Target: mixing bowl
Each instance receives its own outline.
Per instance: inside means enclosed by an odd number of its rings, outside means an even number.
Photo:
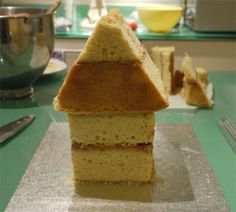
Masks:
[[[9,98],[22,97],[31,94],[33,90],[32,87],[33,82],[39,78],[45,69],[51,57],[54,45],[54,34],[53,13],[47,14],[45,9],[10,7],[0,7],[0,98]]]
[[[138,14],[141,21],[149,31],[154,32],[169,32],[179,21],[181,17],[183,9],[181,7],[169,5],[146,5],[138,7],[137,8]]]

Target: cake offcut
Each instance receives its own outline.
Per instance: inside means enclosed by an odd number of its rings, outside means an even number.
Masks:
[[[199,70],[197,71],[193,64],[192,60],[190,56],[186,54],[181,65],[181,69],[184,73],[184,88],[183,92],[186,103],[191,105],[195,105],[200,107],[209,108],[211,107],[213,103],[210,97],[208,97],[207,90],[208,81],[207,74],[206,70],[197,69]]]
[[[161,77],[164,83],[165,88],[166,92],[168,95],[173,93],[174,91],[174,76],[173,78],[174,72],[174,58],[175,48],[171,46],[169,47],[164,47],[156,46],[151,49],[152,53],[152,58],[155,64],[160,71],[161,73]]]

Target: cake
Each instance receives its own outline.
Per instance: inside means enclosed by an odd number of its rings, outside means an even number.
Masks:
[[[154,165],[152,152],[154,139],[155,119],[154,112],[162,109],[168,106],[168,104],[160,74],[146,51],[118,10],[111,10],[108,15],[101,18],[87,42],[83,50],[71,68],[65,79],[63,84],[54,100],[54,106],[56,110],[68,113],[70,134],[72,142],[71,152],[75,183],[81,183],[87,182],[92,183],[100,182],[105,183],[148,183],[153,181]]]
[[[151,49],[152,53],[152,58],[155,64],[160,71],[161,73],[161,77],[164,83],[165,89],[167,94],[172,94],[174,91],[174,80],[173,76],[174,72],[174,56],[175,48],[173,47],[162,47],[156,46]]]
[[[153,178],[153,166],[152,149],[154,136],[155,120],[154,113],[131,113],[121,114],[116,113],[112,114],[69,114],[69,120],[70,132],[72,143],[72,159],[74,166],[74,175],[76,182],[102,182],[137,183],[152,182]],[[139,173],[140,169],[143,172]]]
[[[200,107],[210,108],[212,105],[212,101],[210,97],[208,97],[207,90],[207,86],[206,81],[207,77],[207,73],[202,74],[203,70],[199,75],[199,70],[197,71],[193,64],[192,60],[190,56],[186,54],[181,65],[181,69],[184,73],[184,92],[183,90],[185,100],[187,104],[194,105]]]
[[[69,118],[70,133],[72,141],[81,145],[94,145],[92,144],[109,146],[116,145],[130,145],[145,144],[152,143],[154,138],[154,130],[155,120],[154,113],[134,113],[118,114],[114,114],[97,114],[91,115],[81,114],[73,115],[69,114],[68,120]]]
[[[175,70],[174,75],[174,90],[182,89],[183,87],[184,73],[183,71],[179,70]]]
[[[76,183],[94,182],[105,183],[151,183],[153,179],[152,177],[153,171],[153,167],[152,148],[151,144],[145,144],[134,146],[119,146],[119,145],[107,147],[96,146],[85,148],[72,144],[72,158],[74,170],[74,176]]]
[[[197,74],[199,78],[199,79],[204,86],[205,86],[206,88],[209,83],[208,76],[208,72],[205,68],[201,67],[197,67],[196,70]]]
[[[168,106],[168,104],[160,74],[148,54],[127,23],[117,10],[112,10],[108,15],[101,18],[87,42],[84,48],[75,63],[72,67],[55,99],[54,105],[57,110],[69,113],[106,113],[117,112],[121,113],[128,112],[150,112],[160,110]]]
[[[126,182],[133,183],[151,182],[153,180],[152,176],[153,172],[153,165],[152,150],[154,135],[155,120],[154,113],[129,113],[127,114],[114,114],[76,115],[69,115],[69,120],[72,143],[72,158],[74,166],[74,174],[76,182],[117,182],[122,183]]]
[[[91,113],[109,113],[116,112],[120,113],[129,112],[148,112],[161,110],[168,105],[167,101],[164,96],[165,94],[164,88],[160,86],[159,82],[162,82],[156,69],[150,58],[146,57],[143,63],[114,62],[82,63],[74,64],[67,77],[55,100],[55,106],[57,110],[72,113],[82,113],[86,114]]]

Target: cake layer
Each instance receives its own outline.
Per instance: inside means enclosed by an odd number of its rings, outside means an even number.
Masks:
[[[74,142],[84,144],[82,145],[93,144],[99,144],[112,145],[117,144],[130,145],[134,145],[140,143],[152,143],[154,136],[155,118],[154,113],[127,113],[123,114],[114,114],[110,115],[106,114],[96,115],[74,115],[70,114],[68,115],[70,128],[71,138]]]
[[[165,95],[165,91],[159,73],[154,64],[150,62],[151,60],[148,56],[143,63],[120,63],[110,62],[92,63],[74,64],[58,94],[54,102],[55,109],[70,113],[84,114],[99,113],[109,113],[132,112],[151,112],[160,110],[168,106],[168,103]]]
[[[74,177],[75,181],[80,182],[113,182],[111,183],[132,182],[146,183],[152,181],[153,167],[152,149],[152,145],[140,145],[129,147],[118,146],[116,145],[112,147],[108,148],[102,147],[95,147],[80,149],[77,145],[73,144],[72,149],[72,160],[74,169]]]
[[[212,100],[208,97],[206,91],[207,93],[206,88],[205,88],[199,84],[195,82],[185,82],[184,85],[184,97],[187,104],[194,105],[201,107],[203,107],[210,108],[212,105]]]
[[[94,30],[92,34],[89,38],[84,47],[77,61],[78,63],[91,62],[96,62],[107,61],[112,62],[137,61],[141,62],[141,58],[143,54],[144,50],[140,42],[136,36],[118,10],[113,9],[109,11],[109,15],[101,17]]]
[[[175,48],[173,47],[161,47],[157,46],[153,48],[152,49],[152,57],[155,64],[161,73],[161,77],[164,83],[165,89],[167,94],[169,94],[173,93],[174,89],[173,72],[174,74],[174,56]]]

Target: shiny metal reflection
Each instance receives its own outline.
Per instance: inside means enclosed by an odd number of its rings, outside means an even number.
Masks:
[[[3,97],[9,98],[20,97],[28,95],[32,92],[32,83],[41,75],[48,63],[51,57],[54,45],[54,33],[53,14],[46,14],[46,10],[42,9],[11,7],[0,7],[0,98]]]

